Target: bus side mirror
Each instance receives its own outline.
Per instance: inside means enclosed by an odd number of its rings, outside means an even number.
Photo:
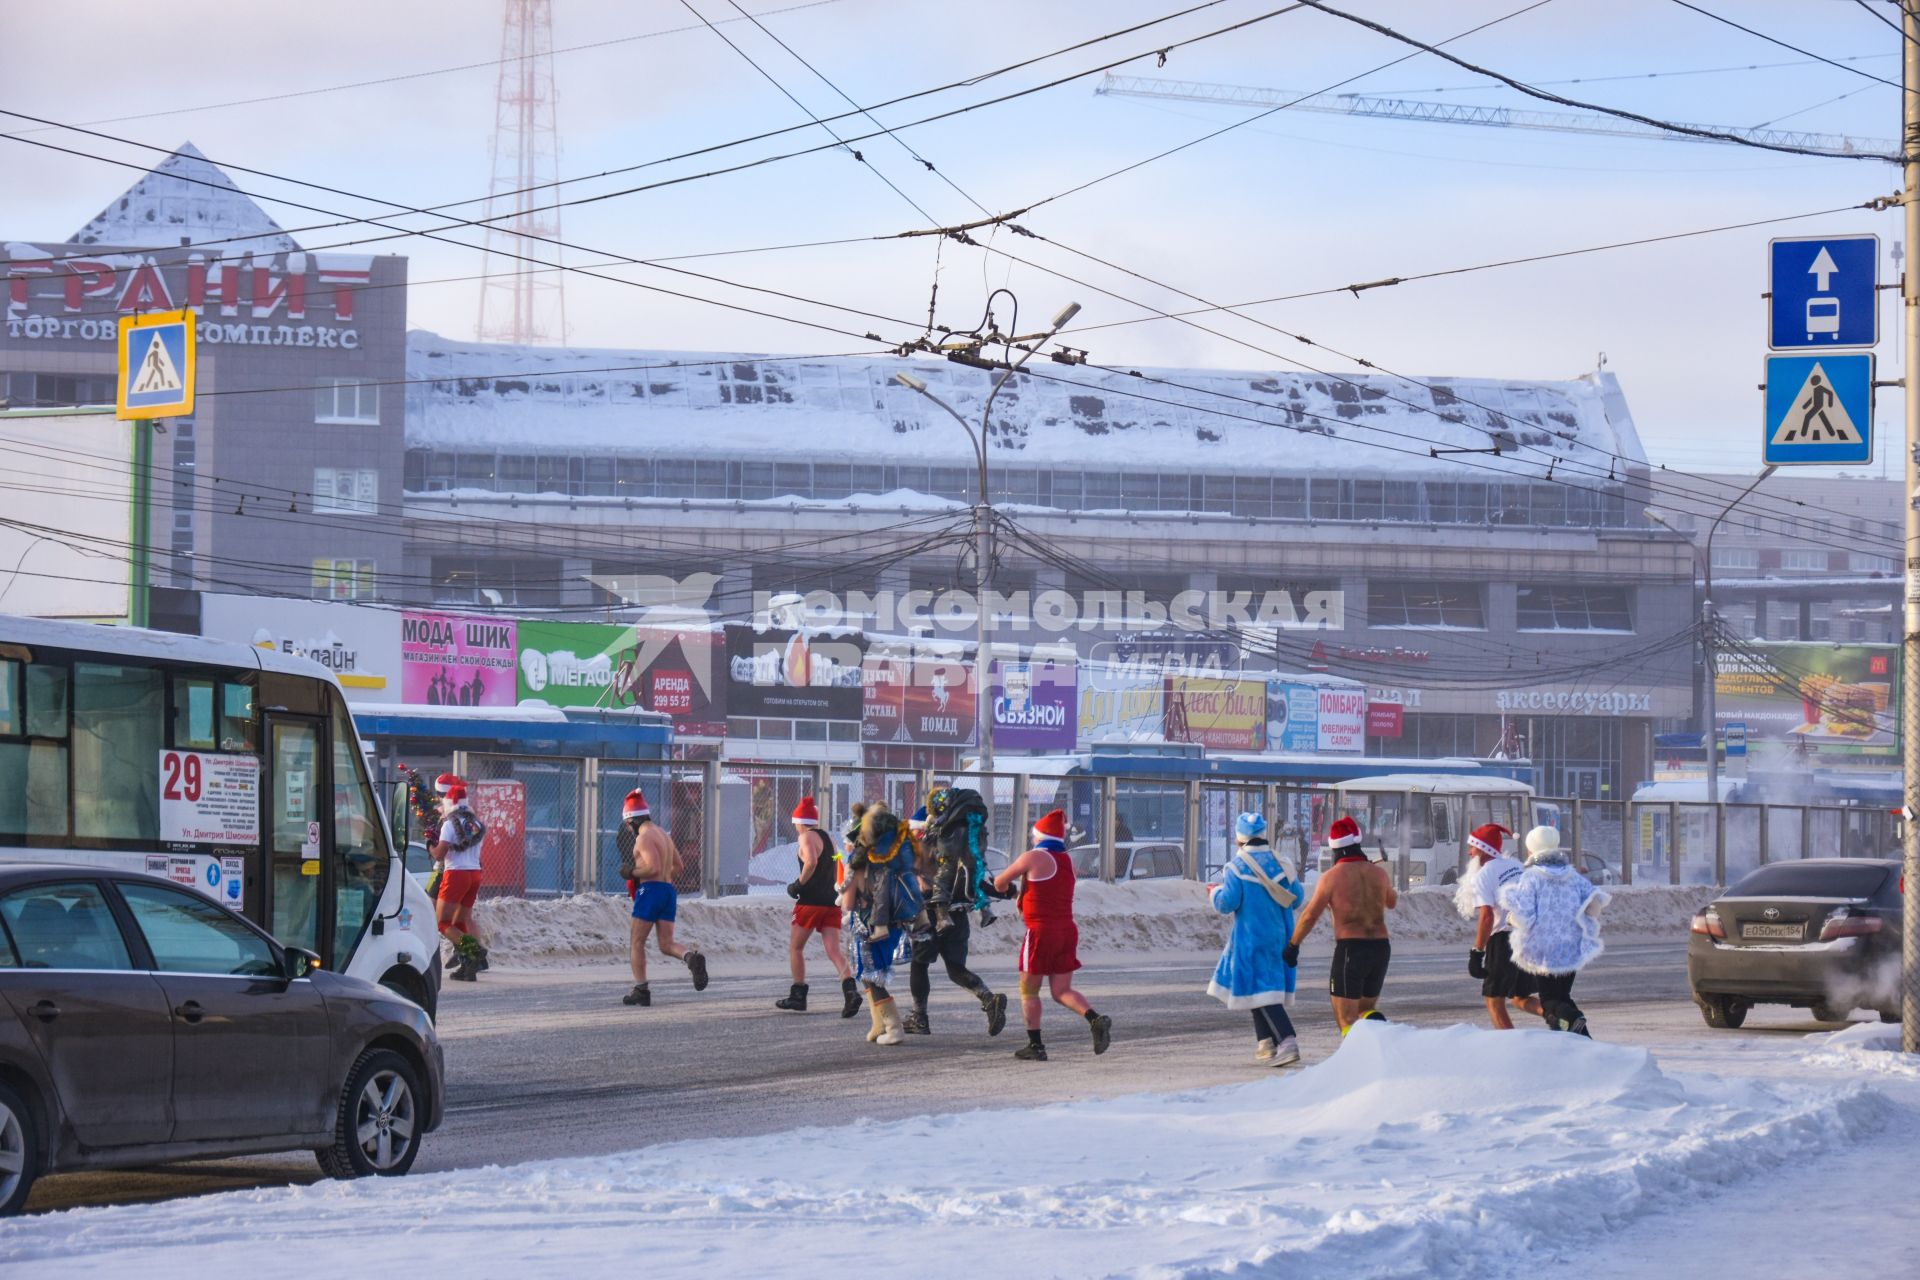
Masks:
[[[394,784],[389,807],[393,852],[404,860],[410,839],[410,794],[408,782],[402,781]]]

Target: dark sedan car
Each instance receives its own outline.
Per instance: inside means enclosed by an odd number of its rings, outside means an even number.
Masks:
[[[1769,1003],[1809,1009],[1819,1021],[1844,1021],[1854,1008],[1875,1009],[1886,1022],[1899,1019],[1898,967],[1901,950],[1902,890],[1899,861],[1890,859],[1813,859],[1769,864],[1748,875],[1692,919],[1688,965],[1690,986],[1709,1026],[1737,1029],[1753,1004]]]
[[[443,1060],[432,1022],[420,1008],[381,987],[319,969],[312,953],[281,946],[251,923],[207,898],[155,877],[35,864],[0,868],[0,1214],[18,1211],[40,1174],[299,1149],[313,1150],[324,1173],[337,1177],[403,1174],[413,1165],[422,1137],[439,1125],[443,1106]]]

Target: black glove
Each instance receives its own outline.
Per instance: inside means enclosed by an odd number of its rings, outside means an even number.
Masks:
[[[1298,943],[1290,941],[1282,950],[1283,961],[1290,967],[1298,967],[1300,948]]]
[[[1470,976],[1477,979],[1483,979],[1487,976],[1486,963],[1486,954],[1484,950],[1476,948],[1469,951],[1468,971]]]
[[[786,891],[789,897],[797,901],[800,897],[802,892],[802,886],[800,881],[796,879],[795,881],[789,883],[786,887]]]

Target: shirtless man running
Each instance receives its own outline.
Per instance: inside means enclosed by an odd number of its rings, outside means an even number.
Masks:
[[[1328,842],[1337,857],[1333,866],[1320,876],[1282,956],[1289,965],[1297,965],[1301,942],[1311,933],[1321,915],[1331,908],[1336,944],[1331,967],[1330,988],[1332,1008],[1343,1036],[1354,1021],[1381,1016],[1375,1011],[1391,956],[1385,912],[1397,906],[1397,895],[1386,869],[1369,861],[1361,847],[1361,833],[1351,817],[1342,817],[1332,824]]]
[[[677,891],[673,883],[682,863],[671,835],[652,820],[644,794],[636,788],[625,798],[623,818],[632,828],[632,863],[635,883],[630,930],[630,964],[634,985],[621,1003],[631,1006],[650,1006],[645,946],[649,935],[657,930],[658,948],[663,955],[683,960],[691,974],[695,991],[704,990],[709,979],[703,954],[675,942],[674,931],[677,912]]]

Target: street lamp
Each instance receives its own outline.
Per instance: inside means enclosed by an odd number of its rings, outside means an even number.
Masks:
[[[990,704],[989,611],[986,598],[991,579],[990,532],[993,520],[988,483],[987,437],[991,407],[1000,390],[1021,367],[1081,311],[1080,303],[1068,303],[1053,319],[1048,331],[1023,348],[1021,356],[998,375],[986,399],[978,432],[955,409],[930,391],[926,381],[905,370],[895,372],[893,381],[938,405],[962,427],[974,448],[977,462],[976,502],[973,508],[976,563],[976,701],[977,733],[982,773],[991,773],[994,766],[992,720]]]
[[[1717,678],[1717,655],[1715,647],[1715,612],[1713,602],[1712,559],[1713,538],[1719,527],[1756,488],[1777,469],[1768,464],[1751,485],[1728,504],[1709,526],[1704,552],[1684,533],[1651,507],[1643,509],[1647,518],[1686,540],[1693,551],[1699,566],[1703,585],[1701,610],[1703,667],[1703,739],[1707,768],[1707,802],[1718,805],[1720,799],[1716,694]]]

